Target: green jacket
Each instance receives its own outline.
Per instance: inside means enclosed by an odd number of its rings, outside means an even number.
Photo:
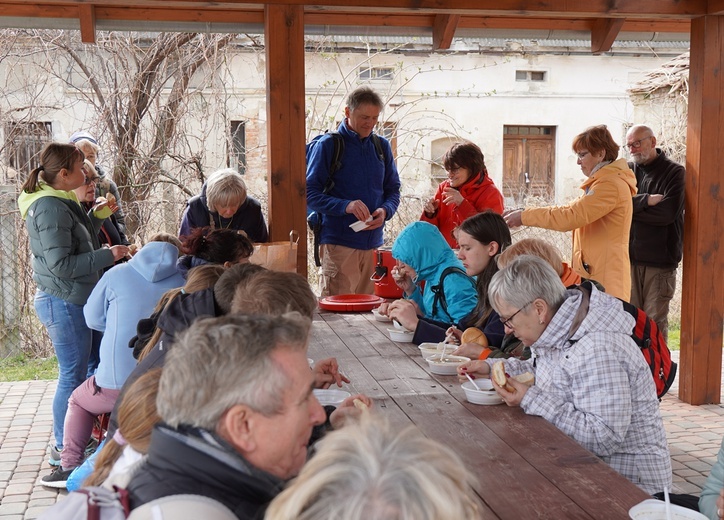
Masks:
[[[99,279],[102,269],[114,265],[113,253],[108,249],[100,248],[97,237],[98,232],[104,218],[111,210],[101,211],[89,217],[80,205],[74,193],[56,190],[46,184],[41,184],[40,190],[32,193],[22,192],[18,199],[18,204],[22,218],[26,220],[32,256],[33,277],[41,291],[78,305],[84,305],[93,288]]]

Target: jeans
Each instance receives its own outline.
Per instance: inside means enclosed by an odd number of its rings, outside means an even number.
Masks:
[[[57,448],[62,449],[63,442],[64,423],[70,395],[85,379],[91,347],[91,330],[87,327],[83,313],[83,306],[71,303],[38,290],[35,296],[35,307],[39,320],[46,328],[51,339],[58,362],[59,370],[58,381],[52,407],[53,415],[53,432]]]

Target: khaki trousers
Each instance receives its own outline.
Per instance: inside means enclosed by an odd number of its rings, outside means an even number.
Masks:
[[[322,297],[333,295],[348,294],[374,294],[374,283],[370,280],[375,268],[373,250],[359,250],[339,245],[323,244],[320,247],[321,264],[320,273],[320,285]]]
[[[631,264],[631,273],[632,286],[630,303],[643,310],[652,319],[656,322],[665,339],[668,343],[668,321],[669,305],[675,291],[676,283],[676,269],[665,269]]]

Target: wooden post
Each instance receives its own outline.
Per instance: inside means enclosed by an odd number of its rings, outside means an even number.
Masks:
[[[304,37],[303,7],[299,5],[265,5],[265,35],[267,90],[267,130],[268,198],[270,239],[275,241],[288,240],[290,231],[297,231],[300,237],[297,260],[297,272],[306,277],[307,273],[306,224],[305,112]]]
[[[692,19],[691,34],[686,171],[686,183],[681,340],[679,388],[679,399],[691,404],[720,403],[722,356],[722,326],[724,302],[724,245],[722,238],[724,231],[724,212],[722,208],[722,165],[724,161],[724,43],[724,15]]]

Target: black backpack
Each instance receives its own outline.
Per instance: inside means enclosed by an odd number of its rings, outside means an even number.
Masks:
[[[332,160],[329,166],[329,176],[322,191],[324,194],[328,194],[334,187],[333,175],[342,167],[342,158],[345,149],[344,138],[337,132],[326,132],[313,138],[306,146],[306,158],[308,163],[311,150],[317,145],[324,136],[329,135],[332,137],[334,147],[332,156]],[[314,236],[314,253],[315,265],[319,267],[321,264],[319,253],[319,239],[321,231],[322,221],[322,216],[314,211],[308,211],[307,218],[308,225]],[[385,154],[380,137],[376,134],[372,132],[371,136],[378,157],[384,164],[385,160]]]
[[[437,314],[438,305],[440,305],[443,311],[448,318],[450,324],[458,325],[456,324],[447,309],[447,303],[444,288],[444,281],[448,275],[455,273],[461,275],[470,282],[474,289],[477,289],[475,280],[469,276],[467,274],[464,269],[454,266],[444,268],[437,285],[431,287],[431,291],[434,293],[432,312],[433,316]]]

